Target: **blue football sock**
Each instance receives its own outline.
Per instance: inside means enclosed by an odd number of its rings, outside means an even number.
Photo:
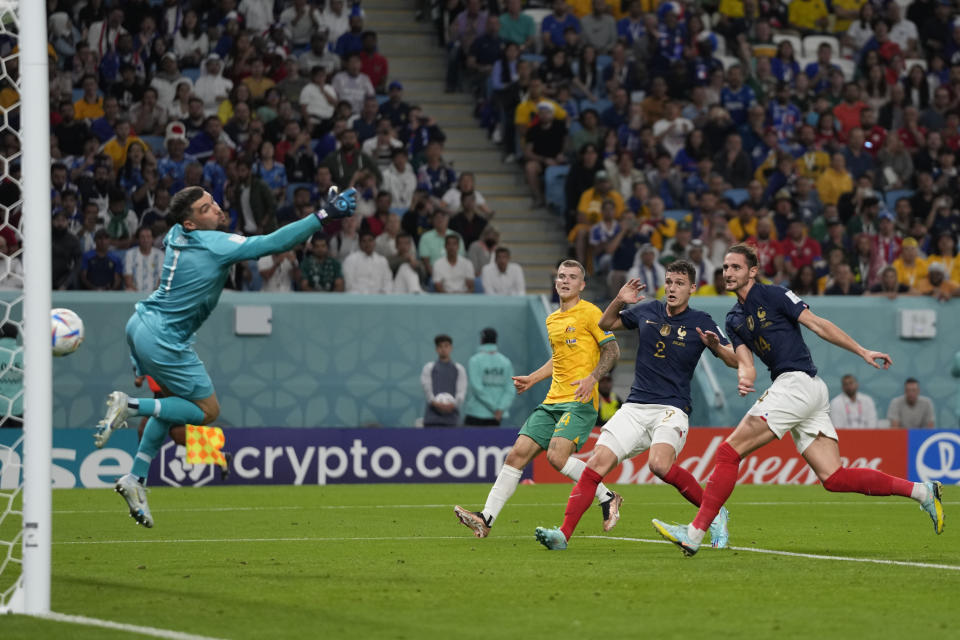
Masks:
[[[147,422],[134,462],[131,473],[141,478],[147,477],[152,459],[156,456],[170,429],[175,423],[166,421],[152,416]]]
[[[204,424],[204,413],[197,405],[190,401],[179,397],[169,397],[160,399],[144,398],[139,399],[136,407],[129,407],[136,410],[136,415],[157,417],[172,424],[191,424],[200,425]]]

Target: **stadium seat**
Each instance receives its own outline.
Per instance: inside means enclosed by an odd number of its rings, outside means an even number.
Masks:
[[[201,70],[198,68],[185,68],[180,71],[182,75],[190,80],[192,84],[195,84],[200,75]]]
[[[730,200],[734,206],[738,206],[743,202],[748,199],[749,195],[747,189],[729,189],[723,193],[723,197]]]
[[[817,55],[817,50],[821,44],[826,43],[831,46],[833,58],[839,58],[841,53],[838,39],[834,36],[820,35],[809,35],[803,38],[803,50],[802,55],[815,59]]]
[[[856,63],[852,60],[841,58],[837,58],[832,61],[842,70],[845,80],[849,82],[853,80],[856,70]]]
[[[155,155],[165,154],[164,136],[150,135],[147,136],[140,136],[140,138],[150,149]]]
[[[552,10],[548,9],[526,9],[521,13],[528,15],[533,19],[535,27],[535,35],[536,51],[543,51],[541,27],[544,18],[552,13]]]
[[[313,184],[306,182],[297,182],[288,184],[286,189],[285,196],[285,203],[288,204],[293,202],[293,196],[296,189],[303,187],[309,189],[312,194],[313,188]]]
[[[530,62],[536,65],[540,65],[544,63],[546,59],[544,55],[532,53],[525,53],[520,55],[520,59],[525,61]]]
[[[72,91],[72,100],[74,103],[80,100],[83,96],[83,88],[74,88]]]
[[[565,187],[566,177],[570,170],[570,165],[559,165],[557,166],[548,166],[545,171],[544,177],[545,187],[545,198],[547,207],[556,213],[563,215],[566,210]]]
[[[478,275],[474,280],[474,293],[479,294],[484,293],[482,278]]]
[[[376,97],[379,106],[383,104],[389,100],[389,95],[380,94],[377,94]]]
[[[673,209],[664,211],[664,218],[669,219],[675,220],[678,222],[684,220],[687,216],[691,214],[691,211],[684,209]]]
[[[914,195],[914,191],[909,189],[901,189],[899,190],[892,190],[885,193],[884,200],[887,208],[892,212],[895,208],[897,200],[904,198],[909,198]]]
[[[726,55],[716,55],[715,58],[719,60],[722,64],[724,70],[728,70],[729,68],[742,62],[737,57]]]
[[[596,110],[598,114],[602,114],[607,109],[612,106],[612,100],[601,98],[594,102],[586,99],[580,100],[580,107],[581,113],[587,109],[592,109]]]
[[[779,33],[774,33],[772,37],[773,42],[777,45],[783,41],[788,41],[792,44],[795,56],[803,54],[803,49],[802,42],[799,36]]]

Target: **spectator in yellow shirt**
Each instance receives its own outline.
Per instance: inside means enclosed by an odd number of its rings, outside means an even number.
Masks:
[[[840,195],[853,189],[853,180],[845,165],[845,156],[841,153],[835,153],[831,158],[831,166],[822,173],[815,183],[821,202],[825,205],[836,205]]]
[[[103,97],[98,94],[99,89],[96,77],[92,74],[88,74],[83,77],[82,84],[83,94],[80,99],[74,103],[75,119],[79,120],[84,119],[91,121],[104,116],[103,101]]]
[[[270,77],[264,76],[265,65],[262,59],[257,58],[253,60],[251,67],[251,75],[243,79],[243,84],[249,89],[252,99],[258,103],[263,100],[267,91],[276,84]]]
[[[758,223],[755,210],[748,199],[740,204],[738,209],[737,216],[731,219],[728,224],[730,232],[737,242],[744,242],[751,237],[756,236]]]
[[[788,21],[790,25],[803,33],[824,32],[828,29],[829,15],[825,3],[821,0],[793,0],[790,4],[788,10]]]
[[[614,202],[616,219],[620,218],[624,209],[624,201],[622,195],[612,189],[612,184],[606,171],[597,171],[594,180],[594,187],[587,189],[581,196],[577,208],[578,212],[584,213],[587,217],[587,222],[592,225],[600,221],[601,217],[601,207],[604,200],[609,198]]]
[[[114,126],[115,135],[104,144],[102,148],[102,152],[109,156],[113,163],[114,170],[118,171],[123,167],[126,162],[127,153],[131,144],[135,143],[140,143],[146,150],[146,146],[141,139],[134,135],[130,135],[131,127],[129,119],[121,116],[117,120]]]
[[[934,264],[941,264],[947,279],[959,285],[960,285],[960,257],[956,256],[955,241],[951,232],[947,231],[943,231],[938,236],[936,242],[936,252],[932,252],[927,258],[928,269]]]
[[[944,267],[940,262],[934,262],[928,265],[927,277],[921,280],[917,285],[916,289],[918,294],[923,295],[929,295],[941,301],[945,301],[953,297],[960,295],[960,285],[947,279]]]
[[[867,0],[833,0],[831,4],[835,18],[833,29],[833,33],[845,33],[853,21],[858,19],[860,10],[867,2]]]
[[[898,281],[914,290],[927,276],[928,268],[925,260],[919,256],[919,248],[916,238],[908,237],[902,241],[900,256],[891,264],[897,273]]]

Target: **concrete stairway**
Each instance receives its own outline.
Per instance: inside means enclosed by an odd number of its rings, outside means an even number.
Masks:
[[[473,117],[473,103],[465,94],[444,94],[446,55],[439,43],[433,23],[414,21],[413,3],[408,0],[364,0],[363,6],[367,15],[366,28],[378,31],[380,52],[389,59],[390,79],[400,80],[404,84],[406,101],[423,107],[425,113],[435,118],[447,135],[444,155],[457,172],[470,171],[475,172],[477,187],[496,214],[492,223],[501,231],[501,244],[511,249],[513,259],[523,266],[529,294],[551,293],[555,264],[564,256],[566,243],[561,220],[545,209],[532,210],[529,192],[518,166],[503,164],[498,147],[490,142]]]

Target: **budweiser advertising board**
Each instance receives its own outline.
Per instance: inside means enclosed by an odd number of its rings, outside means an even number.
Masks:
[[[906,478],[908,453],[907,432],[903,430],[844,430],[839,432],[843,466],[878,469],[890,474]],[[809,485],[817,482],[817,477],[798,453],[791,437],[785,436],[782,440],[773,442],[750,455],[741,464],[738,479],[740,484],[782,484]],[[716,451],[733,429],[726,428],[690,428],[686,443],[679,457],[679,464],[688,470],[702,483],[706,482],[714,466]],[[615,484],[627,483],[640,484],[660,482],[647,468],[647,452],[625,461],[604,478],[605,482]],[[534,481],[538,483],[562,482],[569,483],[569,479],[551,467],[544,455],[536,457],[534,469]],[[601,430],[595,429],[588,442],[576,456],[584,460],[589,458]]]

